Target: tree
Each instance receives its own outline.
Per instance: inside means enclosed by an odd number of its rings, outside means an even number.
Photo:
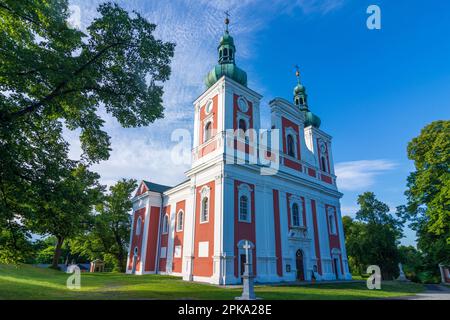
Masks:
[[[389,214],[389,207],[385,204],[377,199],[374,193],[370,192],[366,192],[359,196],[357,201],[360,206],[360,210],[356,213],[355,221],[348,217],[343,220],[346,245],[351,267],[361,274],[365,271],[368,265],[379,265],[384,279],[391,279],[398,274],[398,268],[399,256],[397,246],[402,235],[402,226],[401,221]]]
[[[68,145],[61,137],[62,125],[55,121],[37,117],[37,119],[26,119],[24,127],[14,126],[9,129],[0,126],[0,231],[2,235],[0,242],[4,257],[9,256],[8,261],[24,261],[29,253],[29,244],[30,234],[25,225],[26,218],[35,214],[38,208],[36,204],[40,202],[41,195],[52,190],[54,184],[61,180],[75,166],[75,162],[67,159]]]
[[[417,240],[418,248],[424,252],[426,262],[433,273],[437,275],[438,271],[437,264],[442,263],[450,263],[450,121],[435,121],[423,128],[419,136],[413,139],[408,145],[408,158],[414,161],[415,171],[410,174],[407,181],[407,190],[405,194],[407,198],[407,205],[398,207],[397,214],[405,220],[410,222],[410,227],[417,232]]]
[[[361,256],[364,251],[359,240],[364,233],[363,229],[364,225],[363,223],[353,220],[350,216],[343,216],[342,219],[345,238],[346,247],[348,255],[349,268],[353,274],[357,274],[361,275],[365,273],[365,266],[362,260]]]
[[[0,0],[0,11],[2,22],[0,29],[0,41],[2,45],[0,52],[0,92],[2,100],[0,107],[0,125],[9,127],[17,124],[28,117],[44,116],[48,118],[64,120],[70,130],[81,128],[80,140],[85,156],[94,162],[108,158],[109,137],[102,129],[103,121],[98,114],[98,109],[102,103],[105,110],[110,113],[125,127],[147,125],[163,115],[162,99],[163,89],[161,84],[168,79],[170,72],[169,63],[174,51],[174,44],[156,40],[153,35],[156,26],[148,22],[135,11],[132,16],[115,4],[109,3],[100,5],[98,9],[100,17],[96,18],[87,29],[87,35],[78,30],[70,28],[66,22],[69,15],[67,0],[61,0],[46,2],[35,0],[24,1]]]
[[[43,192],[38,196],[39,202],[34,204],[36,210],[25,220],[28,228],[36,233],[44,235],[51,235],[56,238],[56,242],[54,254],[52,262],[52,267],[57,268],[61,255],[61,249],[65,240],[76,236],[82,233],[90,225],[92,218],[93,208],[99,201],[103,188],[98,182],[99,175],[89,171],[85,166],[79,165],[71,171],[68,176],[54,184],[50,190],[40,190]]]
[[[126,270],[127,251],[128,243],[131,227],[130,212],[132,208],[131,195],[132,191],[137,188],[136,180],[130,179],[131,180],[122,179],[114,185],[110,187],[110,193],[104,196],[103,200],[96,208],[98,215],[95,216],[95,221],[91,230],[82,236],[78,237],[71,242],[72,252],[88,256],[92,259],[100,258],[106,261],[113,260],[112,263],[118,271],[123,272]]]
[[[80,140],[83,153],[81,159],[85,166],[109,158],[110,138],[102,129],[104,121],[101,117],[100,108],[115,117],[123,127],[131,127],[147,125],[163,115],[162,96],[164,83],[170,75],[170,61],[174,52],[174,44],[156,39],[153,35],[156,26],[148,22],[136,12],[130,14],[115,4],[105,3],[98,7],[99,16],[86,28],[86,33],[69,27],[66,21],[69,16],[67,0],[42,1],[37,0],[0,0],[0,108],[0,233],[0,243],[9,257],[19,257],[28,236],[24,221],[36,216],[41,203],[45,202],[45,190],[52,190],[55,184],[64,181],[76,163],[68,158],[68,145],[62,136],[63,127],[80,131]]]

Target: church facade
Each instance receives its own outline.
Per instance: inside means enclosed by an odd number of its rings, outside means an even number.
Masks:
[[[187,180],[173,187],[142,181],[133,199],[132,227],[126,273],[141,274],[159,273],[179,276],[188,281],[198,281],[219,284],[240,284],[246,258],[244,243],[250,244],[249,257],[256,282],[267,282],[351,279],[346,253],[340,207],[341,193],[337,190],[332,153],[332,137],[320,129],[320,119],[310,111],[305,87],[300,83],[299,72],[292,102],[276,97],[269,104],[271,115],[271,129],[265,130],[260,127],[260,105],[261,95],[247,86],[247,74],[235,64],[236,46],[227,28],[218,45],[218,63],[205,78],[207,88],[194,103],[194,125],[191,169],[186,172]]]

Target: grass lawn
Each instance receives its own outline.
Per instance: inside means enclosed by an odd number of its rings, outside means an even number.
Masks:
[[[183,281],[179,278],[170,276],[152,275],[135,276],[116,273],[81,273],[81,290],[70,290],[66,288],[66,281],[69,275],[55,270],[38,268],[27,265],[0,265],[0,299],[117,299],[233,299],[241,294],[241,288],[224,288],[212,285],[188,282]],[[257,296],[266,299],[362,299],[381,298],[410,295],[423,291],[423,285],[408,283],[382,282],[382,290],[367,290],[365,283],[320,284],[297,286],[275,286],[257,285],[255,289]]]

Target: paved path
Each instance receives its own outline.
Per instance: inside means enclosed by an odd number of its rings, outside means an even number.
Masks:
[[[425,292],[421,293],[418,294],[414,296],[398,297],[398,299],[407,300],[450,300],[450,289],[444,285],[428,284],[424,286],[426,288]]]

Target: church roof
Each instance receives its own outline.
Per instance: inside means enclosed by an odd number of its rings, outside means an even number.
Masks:
[[[173,187],[170,186],[162,185],[160,184],[152,183],[148,181],[143,180],[144,183],[149,191],[158,192],[158,193],[162,193]]]

